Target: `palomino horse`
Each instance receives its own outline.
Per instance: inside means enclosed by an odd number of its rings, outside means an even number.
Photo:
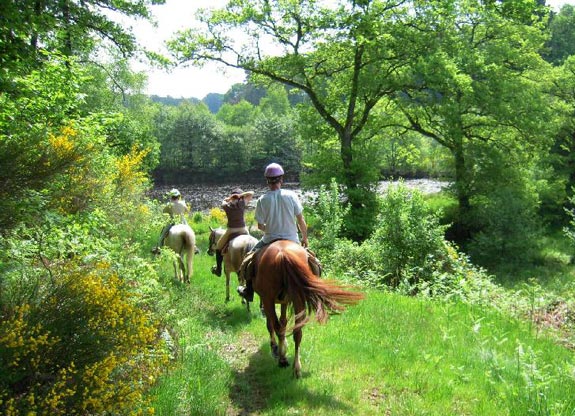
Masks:
[[[195,252],[195,233],[188,224],[177,224],[172,226],[164,240],[164,244],[176,253],[176,258],[173,264],[174,268],[175,278],[186,283],[190,283],[190,278],[193,273],[193,260]],[[183,258],[185,255],[187,267],[184,267],[184,263]]]
[[[226,297],[225,301],[229,303],[230,297],[230,276],[233,271],[239,276],[240,267],[245,256],[255,245],[258,241],[256,238],[248,234],[243,235],[238,235],[230,240],[227,248],[223,254],[223,270],[226,277]],[[225,231],[225,230],[221,228],[213,229],[210,227],[211,232],[209,238],[209,245],[207,253],[211,256],[214,254],[218,240],[221,238]],[[241,281],[239,283],[243,285],[246,283]]]
[[[343,311],[347,305],[357,304],[364,297],[362,293],[350,291],[333,281],[322,279],[314,275],[308,264],[307,252],[300,244],[286,240],[279,240],[265,247],[257,254],[258,260],[257,272],[253,282],[253,288],[260,297],[266,317],[273,356],[277,358],[280,367],[285,367],[289,365],[286,355],[286,336],[288,320],[286,313],[288,306],[292,306],[294,314],[294,325],[291,329],[295,346],[295,351],[293,365],[293,373],[296,378],[301,377],[301,365],[299,355],[299,350],[302,337],[302,329],[308,320],[306,313],[314,313],[318,323],[326,323],[329,313]],[[280,304],[281,314],[279,321],[276,311],[276,304]]]

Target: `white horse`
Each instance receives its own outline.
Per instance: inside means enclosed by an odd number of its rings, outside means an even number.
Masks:
[[[195,234],[191,227],[186,224],[177,224],[172,226],[164,240],[164,244],[176,253],[176,258],[173,265],[174,267],[175,278],[186,283],[190,283],[190,278],[193,274],[193,260],[196,249],[195,244],[196,239]],[[184,263],[183,258],[185,255],[187,267],[184,267]]]
[[[229,241],[226,248],[224,248],[223,259],[223,270],[226,277],[226,297],[225,301],[229,303],[230,297],[230,276],[232,272],[235,272],[239,280],[239,273],[240,267],[245,256],[255,245],[258,241],[256,238],[248,234],[242,234],[234,237]],[[215,251],[217,242],[221,238],[225,231],[223,228],[212,229],[210,226],[211,233],[209,239],[209,245],[207,253],[212,256]],[[241,284],[245,284],[245,282],[238,282]]]

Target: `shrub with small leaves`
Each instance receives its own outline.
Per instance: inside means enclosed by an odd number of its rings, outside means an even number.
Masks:
[[[377,228],[370,238],[362,244],[373,245],[376,249],[379,262],[383,267],[385,278],[390,286],[397,286],[406,279],[412,284],[431,279],[432,268],[435,257],[444,255],[446,250],[444,236],[445,227],[441,226],[437,216],[429,210],[420,191],[407,189],[403,184],[396,186],[389,187],[382,201],[382,207]]]
[[[320,257],[329,255],[329,252],[335,248],[336,243],[341,236],[344,220],[349,211],[349,207],[345,207],[342,201],[338,184],[333,178],[328,189],[322,184],[318,193],[317,199],[311,207],[312,215],[316,219],[313,230],[314,238],[310,241],[311,247]]]
[[[156,325],[148,313],[136,306],[131,293],[107,264],[97,264],[90,268],[82,267],[69,270],[65,268],[53,275],[54,280],[41,299],[3,312],[0,328],[0,413],[8,415],[31,414],[127,414],[142,406],[144,392],[161,372],[167,362],[168,356]]]

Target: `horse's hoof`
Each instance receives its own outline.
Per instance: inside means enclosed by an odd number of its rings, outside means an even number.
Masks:
[[[280,359],[278,363],[280,368],[284,368],[289,367],[289,363],[287,359],[283,358],[285,359]]]
[[[219,277],[221,277],[221,269],[218,269],[217,266],[212,266],[211,271],[211,273]]]
[[[279,349],[277,345],[272,345],[271,348],[272,352],[272,356],[276,359],[280,358],[279,357]]]

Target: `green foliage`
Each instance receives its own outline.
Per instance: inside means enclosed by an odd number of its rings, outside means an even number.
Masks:
[[[166,361],[166,353],[159,335],[160,325],[154,316],[162,306],[157,302],[159,287],[153,265],[139,256],[151,222],[149,207],[142,198],[149,181],[143,167],[149,150],[139,148],[137,139],[121,151],[118,145],[133,136],[129,133],[113,144],[106,135],[106,122],[116,117],[99,114],[81,117],[79,93],[83,73],[72,62],[51,58],[51,64],[44,63],[45,71],[14,79],[22,87],[18,96],[0,95],[3,105],[0,111],[0,156],[10,169],[2,170],[2,235],[0,239],[0,311],[2,323],[0,330],[0,411],[4,414],[71,414],[146,411],[143,395],[162,371]]]
[[[448,176],[451,170],[450,155],[442,146],[426,137],[414,134],[401,134],[386,131],[385,137],[382,138],[378,146],[381,154],[381,170],[384,177],[398,178],[421,177],[443,177]]]
[[[437,276],[437,270],[443,270],[449,262],[448,247],[443,237],[445,227],[439,225],[437,216],[432,213],[426,205],[423,196],[417,191],[410,191],[401,184],[396,187],[390,187],[383,198],[377,225],[371,236],[360,244],[336,239],[331,252],[325,251],[326,258],[322,260],[336,273],[354,276],[358,279],[378,287],[389,287],[396,288],[402,285],[407,292],[417,291],[422,282],[431,283]]]
[[[475,195],[476,183],[474,179],[475,168],[482,169],[483,163],[490,164],[488,151],[477,157],[476,148],[483,146],[507,152],[546,152],[557,127],[553,101],[546,93],[551,69],[538,53],[545,36],[542,26],[535,16],[539,9],[534,3],[524,2],[520,8],[493,8],[489,2],[473,1],[457,3],[460,7],[456,13],[444,13],[444,2],[423,4],[415,10],[420,22],[434,27],[433,39],[419,38],[431,48],[421,55],[411,70],[412,86],[399,94],[396,103],[406,118],[405,123],[407,127],[431,138],[451,152],[455,171],[454,184],[461,217],[457,224],[466,235],[474,228],[465,222],[470,220],[470,200]],[[469,15],[474,15],[474,25],[468,25]],[[526,24],[527,16],[535,21]],[[522,163],[521,158],[512,161]]]
[[[156,133],[161,143],[161,154],[160,163],[154,175],[162,182],[177,183],[184,181],[191,182],[237,180],[252,181],[256,176],[260,180],[263,167],[273,160],[282,164],[290,180],[297,180],[300,170],[301,150],[295,124],[291,116],[285,92],[278,92],[271,89],[270,96],[266,95],[261,108],[244,101],[234,104],[224,104],[215,117],[204,104],[183,103],[177,108],[158,108],[156,114]]]
[[[313,233],[314,238],[310,242],[311,247],[319,257],[328,256],[331,251],[335,248],[337,242],[342,236],[342,230],[345,217],[349,211],[349,207],[344,206],[342,199],[340,188],[333,178],[329,187],[321,186],[318,193],[317,198],[311,208],[313,215],[317,220],[314,222]]]
[[[548,48],[544,55],[547,60],[555,64],[560,64],[564,62],[566,58],[575,54],[575,7],[570,4],[564,4],[558,13],[551,14],[549,25],[551,36],[546,45]]]
[[[377,218],[380,208],[378,197],[374,189],[364,187],[358,187],[354,189],[347,189],[348,200],[347,202],[350,208],[346,215],[344,225],[345,235],[355,241],[362,241],[370,236],[376,227],[378,219]]]
[[[421,193],[417,191],[409,191],[405,186],[389,187],[383,199],[377,228],[374,233],[366,243],[371,244],[377,247],[379,261],[389,278],[388,282],[392,286],[397,286],[406,278],[416,284],[421,280],[429,280],[430,268],[433,264],[434,257],[443,255],[445,248],[443,236],[445,228],[438,224],[438,219],[427,207]]]
[[[575,209],[572,207],[575,207],[575,196],[572,196],[569,200],[571,206],[568,210],[567,208],[566,211],[569,217],[570,217],[569,226],[564,228],[564,232],[565,234],[569,239],[572,243],[575,243]]]
[[[192,176],[191,172],[201,176],[207,172],[213,173],[211,167],[220,163],[214,163],[220,156],[215,145],[223,135],[223,129],[204,104],[193,105],[186,102],[176,108],[163,109],[163,112],[157,113],[157,122],[160,129],[157,133],[161,146],[161,154],[160,163],[157,170],[157,175],[174,184],[176,176]]]
[[[232,126],[241,127],[249,125],[250,121],[254,119],[259,108],[242,99],[240,102],[233,104],[223,104],[216,115],[216,118],[228,125]]]
[[[138,307],[120,279],[105,264],[99,263],[86,267],[67,270],[70,264],[59,270],[51,270],[51,282],[42,282],[40,295],[31,302],[22,304],[10,309],[4,308],[0,330],[0,404],[2,414],[13,415],[31,412],[43,414],[70,414],[112,412],[127,413],[142,403],[142,394],[162,370],[167,358],[153,323],[147,313]]]
[[[251,134],[253,138],[253,147],[247,152],[246,156],[255,170],[256,177],[261,175],[264,167],[272,161],[279,163],[283,166],[287,180],[296,180],[301,169],[301,148],[298,134],[297,133],[295,123],[290,113],[287,114],[269,114],[266,116],[262,115],[253,122]]]
[[[496,155],[492,152],[489,161],[484,161],[481,169],[477,175],[475,188],[477,196],[472,201],[472,216],[474,227],[477,231],[468,246],[468,251],[475,263],[486,266],[494,266],[499,262],[503,262],[508,265],[532,261],[538,249],[537,241],[541,234],[541,225],[538,219],[539,200],[535,183],[531,177],[527,161],[520,167],[516,164],[508,165],[504,162],[512,157],[509,153]]]
[[[44,65],[43,71],[32,71],[29,75],[13,79],[19,90],[19,94],[15,98],[5,93],[0,94],[0,181],[0,206],[0,226],[5,227],[11,226],[27,213],[17,208],[22,197],[33,196],[38,203],[43,197],[41,190],[48,183],[52,182],[74,166],[79,166],[87,142],[73,143],[71,136],[75,130],[69,128],[69,118],[76,114],[77,101],[75,97],[81,77],[79,73],[70,72],[66,60],[51,56]],[[35,211],[35,207],[31,206],[29,211]]]
[[[286,116],[291,112],[291,108],[286,89],[282,86],[277,84],[272,84],[266,91],[266,95],[260,100],[259,107],[263,116]]]
[[[354,242],[336,237],[326,245],[320,256],[323,263],[329,271],[353,281],[358,281],[380,289],[393,290],[408,294],[416,294],[443,299],[449,299],[478,304],[487,304],[503,297],[502,290],[494,284],[485,271],[472,264],[467,256],[461,253],[451,244],[445,241],[443,236],[446,226],[439,225],[438,215],[432,212],[421,194],[416,191],[411,191],[401,184],[396,187],[389,187],[383,199],[377,227],[369,238],[361,243]],[[328,210],[323,210],[329,215],[324,221],[331,225],[330,218],[335,217]],[[314,243],[314,247],[324,248],[322,244]],[[336,201],[332,195],[330,202],[334,206]]]
[[[126,58],[136,51],[135,37],[112,17],[120,15],[136,18],[150,19],[149,4],[162,4],[165,0],[130,0],[103,5],[99,1],[90,0],[79,2],[64,2],[53,0],[39,2],[32,0],[5,0],[0,7],[0,13],[3,23],[0,27],[0,67],[3,73],[0,79],[0,91],[18,91],[17,86],[12,83],[12,76],[6,76],[6,70],[13,74],[26,75],[29,71],[40,69],[44,64],[42,54],[43,49],[70,57],[75,56],[85,59],[95,50],[103,44],[118,51]]]

